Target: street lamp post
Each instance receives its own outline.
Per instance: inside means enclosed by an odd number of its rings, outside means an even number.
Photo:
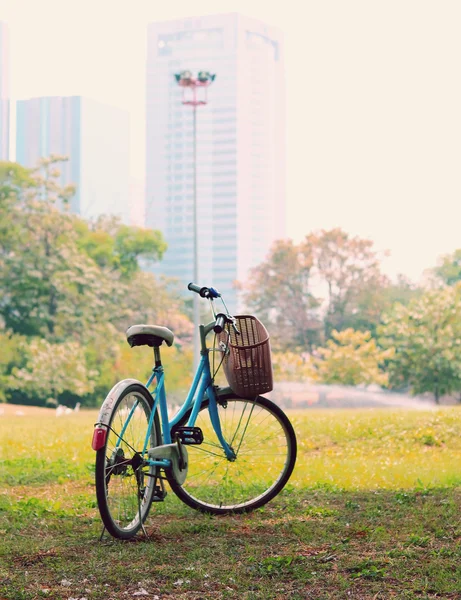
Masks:
[[[201,70],[195,78],[190,71],[183,71],[175,75],[175,79],[183,91],[182,100],[183,105],[191,106],[193,111],[193,277],[194,283],[199,284],[198,241],[198,222],[197,199],[197,107],[207,105],[207,90],[217,75]],[[199,364],[200,352],[198,330],[200,322],[199,295],[193,293],[193,311],[194,333],[193,341],[194,357],[194,371]]]

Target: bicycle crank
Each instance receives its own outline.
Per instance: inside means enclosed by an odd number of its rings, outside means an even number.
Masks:
[[[188,456],[187,449],[182,444],[172,443],[150,448],[148,451],[149,458],[153,460],[170,460],[171,464],[171,472],[176,482],[181,485],[185,482],[188,470]]]

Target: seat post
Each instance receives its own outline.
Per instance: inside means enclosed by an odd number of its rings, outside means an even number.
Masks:
[[[155,346],[153,349],[154,349],[155,366],[156,368],[162,366],[161,359],[160,351],[160,347]]]

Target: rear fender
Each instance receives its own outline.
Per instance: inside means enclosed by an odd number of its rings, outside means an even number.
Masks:
[[[111,413],[116,401],[123,392],[130,386],[134,384],[144,387],[150,396],[150,392],[146,389],[144,384],[137,380],[133,379],[125,379],[115,384],[106,397],[101,407],[96,425],[100,424],[108,426],[109,424]]]
[[[115,384],[106,397],[100,409],[97,421],[94,427],[92,443],[93,450],[97,451],[103,447],[105,443],[109,424],[114,405],[122,393],[131,385],[135,384],[145,388],[148,394],[151,394],[140,381],[133,379],[125,379]]]

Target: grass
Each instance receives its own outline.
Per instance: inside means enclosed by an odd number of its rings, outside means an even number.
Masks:
[[[57,419],[52,411],[24,409],[24,416],[0,415],[0,599],[103,599],[148,598],[197,600],[219,598],[272,599],[375,598],[461,598],[461,430],[459,408],[422,411],[387,410],[291,412],[290,416],[298,434],[299,456],[296,469],[286,489],[269,505],[251,514],[238,517],[206,517],[184,506],[170,493],[164,504],[154,505],[147,524],[149,539],[140,536],[134,541],[122,543],[107,538],[98,542],[101,526],[96,507],[93,480],[94,454],[90,446],[95,413],[83,412]]]

